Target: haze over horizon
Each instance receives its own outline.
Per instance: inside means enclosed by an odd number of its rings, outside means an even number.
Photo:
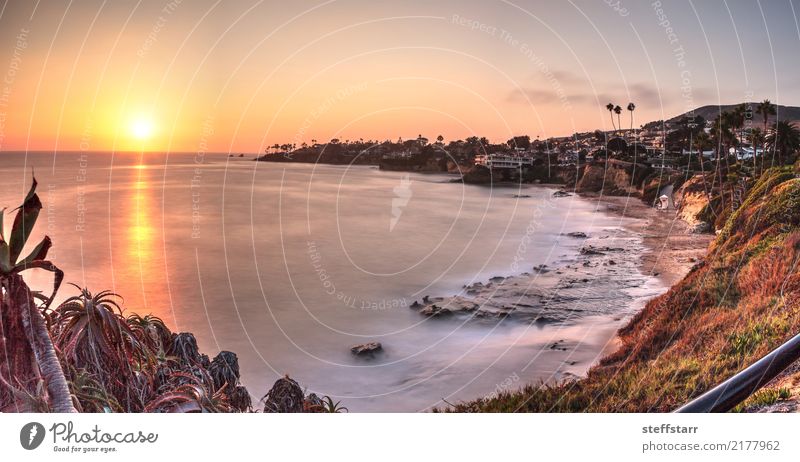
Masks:
[[[636,103],[634,126],[677,115],[699,106],[771,99],[774,104],[789,105],[800,103],[798,63],[792,52],[800,39],[796,2],[709,1],[613,2],[439,2],[433,5],[419,1],[387,4],[359,1],[295,2],[289,5],[270,1],[135,1],[49,2],[47,9],[31,4],[3,4],[0,8],[0,34],[7,45],[0,53],[0,151],[24,150],[159,151],[258,152],[271,144],[353,139],[390,139],[442,135],[448,140],[480,135],[499,141],[521,133],[543,138],[612,127],[605,103]],[[623,129],[631,124],[626,110],[620,119]]]

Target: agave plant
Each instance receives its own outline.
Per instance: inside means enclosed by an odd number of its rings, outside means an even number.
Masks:
[[[3,227],[5,208],[0,213],[0,349],[3,353],[0,362],[0,410],[29,410],[19,398],[21,392],[34,396],[42,396],[54,412],[75,412],[66,379],[47,329],[45,318],[34,302],[34,296],[20,274],[27,269],[38,268],[54,273],[53,291],[50,297],[46,297],[42,309],[46,310],[53,301],[63,278],[63,272],[45,258],[52,244],[50,238],[46,236],[26,257],[20,258],[37,220],[42,204],[36,192],[37,181],[33,178],[32,185],[21,206],[17,210],[10,234],[7,239]]]
[[[85,369],[77,369],[68,365],[68,373],[70,389],[78,402],[80,412],[99,412],[103,413],[114,412],[124,412],[123,408],[114,396],[109,393],[95,375],[89,372]]]
[[[136,337],[142,345],[146,347],[155,355],[166,351],[171,344],[172,335],[162,319],[156,316],[150,314],[143,316],[137,314],[133,314],[126,317],[126,322]]]
[[[214,382],[215,389],[219,389],[227,385],[231,387],[237,384],[240,376],[238,359],[235,353],[228,351],[222,351],[212,360],[209,370]]]
[[[309,393],[304,400],[303,412],[310,413],[348,413],[348,408],[341,405],[341,401],[334,402],[330,396],[325,395],[321,398],[314,393]]]
[[[192,333],[180,333],[173,335],[169,353],[178,358],[182,363],[191,364],[199,364],[206,368],[210,366],[210,362],[207,356],[200,353],[196,339]]]
[[[263,412],[268,413],[296,413],[304,411],[304,400],[305,402],[304,392],[297,382],[292,379],[287,375],[277,380],[267,394],[261,399],[264,404]]]
[[[180,383],[173,388],[160,394],[154,399],[146,404],[144,408],[145,412],[168,412],[172,413],[195,412],[230,412],[231,408],[224,392],[224,388],[214,393],[209,393],[208,388],[194,375],[179,372],[172,375],[171,381]]]
[[[341,401],[334,402],[332,398],[326,395],[322,399],[322,405],[324,412],[331,413],[340,413],[344,412],[344,413],[348,412],[348,408],[341,405]]]
[[[239,369],[238,359],[235,353],[228,351],[221,351],[213,360],[208,370],[212,378],[215,392],[224,389],[229,402],[234,409],[243,412],[251,408],[252,401],[248,391],[243,386],[239,385],[240,374]]]
[[[252,410],[252,399],[248,390],[243,385],[236,385],[231,389],[226,391],[227,397],[231,407],[240,412],[247,412]]]
[[[141,370],[151,366],[154,358],[139,340],[122,315],[122,310],[116,299],[117,295],[106,290],[93,295],[88,289],[81,289],[80,295],[70,297],[52,311],[54,341],[61,351],[65,361],[77,368],[81,368],[97,376],[104,390],[113,395],[129,412],[139,410],[151,387],[149,375]]]

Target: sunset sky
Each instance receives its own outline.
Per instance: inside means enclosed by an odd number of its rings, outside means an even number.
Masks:
[[[768,99],[782,105],[800,105],[800,62],[794,52],[800,40],[799,5],[786,1],[664,1],[655,3],[628,1],[402,1],[163,1],[6,1],[0,9],[0,150],[111,150],[257,152],[274,143],[296,143],[342,139],[391,139],[443,135],[447,141],[477,135],[500,141],[521,133],[544,138],[612,126],[604,106],[610,100],[624,107],[630,101],[637,103],[634,125],[671,116],[700,105]],[[627,110],[622,117],[622,126],[630,125]]]

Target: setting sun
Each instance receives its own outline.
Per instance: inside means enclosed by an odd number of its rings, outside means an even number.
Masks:
[[[153,134],[154,129],[152,121],[148,119],[135,119],[130,126],[130,130],[133,137],[139,140],[145,140],[150,138]]]

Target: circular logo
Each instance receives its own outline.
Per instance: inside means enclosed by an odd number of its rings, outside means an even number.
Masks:
[[[45,435],[45,429],[43,425],[37,422],[32,422],[23,426],[20,432],[20,443],[24,449],[29,450],[35,449],[43,442]]]

